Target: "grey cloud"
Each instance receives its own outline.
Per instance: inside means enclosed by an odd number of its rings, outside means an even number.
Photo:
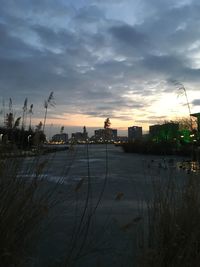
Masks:
[[[4,96],[9,97],[14,94],[19,104],[26,93],[34,102],[41,98],[41,94],[45,96],[53,90],[57,99],[57,111],[62,113],[65,108],[70,112],[78,112],[94,116],[104,116],[109,113],[117,118],[129,118],[122,114],[124,110],[143,109],[151,104],[144,98],[150,96],[156,96],[156,89],[160,86],[163,93],[173,89],[167,82],[163,87],[157,81],[171,79],[186,80],[193,83],[200,81],[200,69],[194,67],[192,63],[198,49],[200,22],[199,15],[200,7],[197,1],[187,5],[178,6],[178,2],[171,1],[163,2],[157,0],[141,2],[145,8],[140,9],[142,19],[139,24],[131,25],[126,22],[106,17],[106,8],[110,7],[110,15],[113,6],[120,8],[121,2],[112,0],[99,4],[97,0],[89,5],[80,4],[78,0],[73,8],[73,1],[66,2],[62,1],[21,1],[3,1],[1,12],[0,35],[1,40],[0,55],[0,68],[1,90]],[[140,96],[143,101],[135,101],[122,97],[123,95]],[[192,105],[197,105],[199,100],[194,100]],[[131,6],[131,1],[126,0],[126,4]],[[147,13],[155,14],[150,19]]]
[[[7,19],[12,22],[14,20],[12,19],[18,20],[20,19],[25,21],[31,24],[38,23],[44,23],[45,19],[49,18],[49,24],[53,22],[55,25],[53,26],[58,26],[56,22],[62,21],[64,17],[65,18],[74,16],[75,12],[75,7],[74,9],[72,5],[68,5],[63,2],[64,1],[59,1],[55,2],[54,0],[42,0],[44,1],[37,0],[31,1],[33,0],[21,0],[17,2],[13,0],[8,1],[4,0],[2,0],[1,3],[1,11],[2,17]]]
[[[0,38],[1,42],[0,51],[0,58],[23,58],[27,56],[30,56],[31,54],[36,52],[36,49],[31,46],[26,44],[24,41],[19,38],[15,36],[13,36],[9,33],[10,29],[8,25],[4,23],[0,23]]]
[[[190,64],[188,58],[181,57],[180,55],[176,55],[170,54],[172,55],[155,56],[157,55],[150,55],[143,60],[142,63],[143,68],[147,70],[147,72],[152,73],[152,75],[160,75],[161,80],[163,77],[166,81],[173,80],[183,81],[187,79],[188,81],[193,82],[200,81],[200,69],[198,68],[193,68],[189,66]]]
[[[100,0],[102,1],[96,0],[92,0],[92,3],[95,3],[96,5],[100,5],[104,4],[102,5],[106,4],[111,5],[109,4],[113,5],[112,4],[114,5],[123,3],[122,2],[121,0]],[[127,0],[123,1],[126,2],[126,1]]]
[[[41,41],[44,42],[45,45],[52,45],[67,46],[72,47],[77,44],[77,40],[74,34],[73,34],[66,30],[61,29],[63,30],[56,31],[53,29],[46,26],[38,25],[34,25],[32,28],[38,35],[39,36]]]
[[[98,19],[99,20],[105,19],[104,12],[102,12],[96,5],[92,5],[88,7],[84,7],[80,9],[79,9],[77,14],[74,18],[80,22],[89,23],[97,23]]]
[[[192,101],[192,104],[195,106],[200,106],[200,99],[196,99]]]
[[[110,111],[107,111],[103,113],[95,112],[88,112],[87,115],[94,117],[107,118],[108,116],[111,120],[112,123],[112,119],[128,120],[133,120],[132,116],[121,115],[117,115]]]
[[[151,119],[142,119],[144,120],[140,119],[142,120],[138,119],[140,120],[135,120],[136,123],[146,123],[151,125],[156,124],[158,124],[160,122],[160,118],[158,117],[159,118]],[[163,119],[164,121],[164,118]]]
[[[125,109],[123,108],[128,108],[129,110],[132,109],[138,109],[143,107],[144,105],[141,103],[135,102],[134,100],[131,104],[130,102],[128,103],[124,103],[124,101],[114,101],[111,103],[105,103],[102,105],[97,106],[96,109],[100,111],[103,110],[108,110],[106,111],[112,110],[120,112],[120,110]]]
[[[97,100],[101,100],[99,99],[106,101],[104,100],[109,99],[113,97],[113,95],[110,91],[109,93],[105,88],[99,88],[97,92],[97,90],[95,91],[91,89],[88,89],[86,93],[88,97],[88,99],[92,99],[92,100],[96,99]]]
[[[113,118],[117,118],[122,117],[120,118],[124,117],[124,118],[127,116],[120,116],[121,113],[117,113],[117,116],[116,113],[114,111],[107,109],[103,110],[98,110],[95,114],[95,118],[96,117],[107,118],[105,117]],[[85,114],[89,115],[90,117],[91,115],[91,113],[92,112],[86,112]],[[94,114],[92,114],[93,117],[94,115]]]
[[[153,120],[162,120],[166,119],[166,116],[148,116],[148,119]]]
[[[90,116],[92,116],[105,117],[105,116],[117,118],[123,117],[124,118],[128,116],[123,114],[123,111],[126,110],[126,113],[131,110],[136,110],[144,108],[146,105],[142,99],[141,98],[141,102],[128,99],[128,98],[121,97],[120,95],[115,95],[114,93],[108,97],[104,98],[104,96],[101,96],[105,93],[102,92],[102,95],[100,93],[98,98],[90,97],[88,97],[87,102],[87,106],[86,104],[84,105],[86,99],[85,96],[81,97],[77,99],[75,105],[71,103],[72,104],[68,104],[67,108],[72,112],[86,114]]]
[[[133,27],[129,25],[121,25],[119,26],[114,26],[109,29],[110,32],[117,40],[130,46],[136,47],[141,46],[146,46],[148,42],[148,40],[146,36],[138,31]]]
[[[132,121],[133,119],[133,117],[131,116],[125,116],[127,115],[116,116],[116,115],[112,118],[123,120]]]
[[[183,69],[184,63],[183,61],[176,56],[168,55],[158,56],[154,55],[150,55],[144,59],[143,62],[144,67],[149,68],[147,69],[153,70],[157,72],[166,72],[167,74],[174,73],[174,71],[177,72],[181,69]]]
[[[99,118],[113,117],[113,113],[112,112],[108,112],[104,111],[106,112],[89,112],[86,114],[92,117],[101,117]]]
[[[199,5],[192,4],[179,5],[175,5],[175,3],[170,6],[167,2],[168,7],[159,7],[154,16],[146,21],[140,26],[141,30],[145,33],[151,33],[149,36],[154,44],[157,51],[161,53],[164,53],[172,51],[182,55],[184,57],[186,56],[185,52],[189,52],[187,49],[192,43],[199,39]],[[157,6],[159,1],[154,1]]]

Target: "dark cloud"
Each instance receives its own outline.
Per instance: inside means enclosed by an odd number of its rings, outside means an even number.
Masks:
[[[122,25],[118,26],[114,26],[109,29],[109,30],[114,37],[119,41],[134,47],[142,46],[147,44],[147,39],[145,35],[139,32],[133,27],[129,25]]]
[[[18,59],[23,58],[27,56],[29,56],[37,50],[30,45],[26,44],[23,40],[16,36],[11,35],[10,30],[8,25],[4,23],[0,23],[0,39],[1,43],[0,50],[0,58],[7,58],[14,59],[12,58]],[[2,67],[5,65],[1,64]]]
[[[186,66],[184,66],[184,61],[185,60],[181,59],[175,55],[163,55],[159,56],[153,55],[149,55],[144,59],[142,63],[144,67],[145,68],[152,72],[159,74],[160,73],[166,75],[166,77],[174,77],[178,78],[180,77],[180,73],[184,70]]]

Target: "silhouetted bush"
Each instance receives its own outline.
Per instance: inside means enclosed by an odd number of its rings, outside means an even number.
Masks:
[[[128,153],[139,153],[146,154],[165,155],[177,155],[190,156],[192,152],[192,145],[190,144],[186,144],[179,146],[178,146],[176,142],[171,141],[167,141],[155,142],[150,140],[146,141],[142,141],[136,140],[136,141],[128,143],[124,143],[122,146],[124,151]]]

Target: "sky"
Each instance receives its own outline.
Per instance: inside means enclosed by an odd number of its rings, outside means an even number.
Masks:
[[[150,125],[173,119],[184,117],[189,115],[185,94],[179,94],[179,88],[183,86],[186,90],[192,114],[200,111],[200,2],[196,0],[89,0],[1,0],[0,18],[0,110],[8,111],[9,98],[12,98],[13,110],[16,117],[21,116],[25,98],[28,97],[28,105],[33,104],[33,124],[37,124],[44,119],[44,102],[53,90],[55,106],[49,106],[47,117],[47,127],[49,136],[63,126],[66,132],[81,131],[85,124],[91,136],[94,128],[103,128],[105,118],[109,117],[113,128],[117,128],[120,135],[127,134],[127,128],[133,125],[142,126],[145,132]]]

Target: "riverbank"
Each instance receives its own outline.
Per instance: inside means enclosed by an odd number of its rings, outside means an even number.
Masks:
[[[173,142],[165,142],[141,141],[134,141],[136,142],[124,143],[123,142],[122,147],[125,153],[137,153],[151,155],[170,155],[181,156],[192,157],[190,158],[194,160],[196,159],[200,159],[200,152],[199,147],[195,144],[191,144],[191,143],[179,145],[177,143]]]
[[[15,149],[8,147],[8,148],[6,147],[0,148],[0,158],[4,159],[6,158],[31,157],[35,157],[39,155],[42,155],[50,153],[54,153],[62,151],[65,151],[69,149],[69,146],[67,145],[45,145],[39,148],[34,148],[25,150]]]

